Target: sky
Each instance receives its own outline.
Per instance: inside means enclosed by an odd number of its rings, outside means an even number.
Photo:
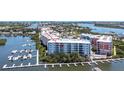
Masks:
[[[0,21],[120,21],[124,20],[123,5],[123,0],[0,0]]]

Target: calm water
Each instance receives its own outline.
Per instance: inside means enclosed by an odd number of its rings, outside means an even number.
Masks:
[[[93,24],[83,23],[85,24],[79,24],[79,26],[86,27],[88,27],[92,29],[91,31],[94,32],[103,33],[110,32],[114,32],[118,34],[124,34],[124,29],[120,29],[116,28],[118,29],[114,28],[110,28],[102,27],[97,27]]]

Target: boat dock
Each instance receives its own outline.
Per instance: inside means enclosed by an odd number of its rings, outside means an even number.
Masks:
[[[67,65],[68,67],[70,67],[70,65],[74,65],[76,67],[76,66],[81,65],[81,66],[85,66],[85,64],[88,64],[90,67],[92,64],[93,63],[95,64],[98,65],[98,63],[112,63],[112,61],[114,61],[114,60],[108,59],[108,60],[94,60],[93,62],[89,62],[89,61],[88,62],[74,62],[74,63],[54,63],[54,64],[37,64],[37,61],[36,64],[32,64],[30,62],[26,65],[23,64],[22,62],[19,66],[16,66],[16,64],[12,64],[12,66],[7,66],[7,64],[6,64],[2,67],[2,69],[8,69],[8,68],[21,68],[21,67],[31,67],[31,66],[44,66],[44,68],[47,68],[47,66],[51,66],[53,68],[55,67],[55,65],[58,65],[59,67],[62,67],[63,65]],[[98,67],[97,68],[95,68],[95,71],[100,71],[100,69],[98,69]],[[116,59],[115,59],[116,60]],[[121,60],[122,60],[122,59]]]

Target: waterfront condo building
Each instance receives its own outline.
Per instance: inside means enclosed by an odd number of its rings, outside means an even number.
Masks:
[[[86,40],[82,40],[78,39],[80,40],[76,39],[60,39],[55,41],[53,40],[48,41],[47,47],[48,51],[48,54],[60,53],[64,52],[65,53],[75,53],[73,52],[77,53],[80,53],[82,55],[90,56],[91,52],[91,45],[90,41]]]
[[[96,46],[97,42],[97,40],[100,40],[98,39],[102,36],[101,35],[97,35],[87,34],[82,33],[80,36],[80,38],[86,40],[90,40],[91,44],[95,46]]]
[[[46,28],[42,28],[41,31],[41,40],[44,45],[47,46],[47,44],[49,40],[53,40],[55,41],[60,38],[58,37],[60,36],[59,33],[58,33],[55,31],[54,31],[51,29],[47,27],[48,28],[44,27]]]
[[[106,55],[112,55],[112,37],[111,36],[107,36],[103,35],[105,36],[101,36],[99,40],[97,40],[97,47],[96,45],[97,49],[97,53],[103,55],[101,54]]]
[[[96,47],[97,53],[97,54],[106,55],[111,55],[112,53],[112,36],[102,35],[98,35],[86,34],[82,33],[84,34],[81,34],[80,38],[84,40],[89,40],[94,48],[95,47]]]

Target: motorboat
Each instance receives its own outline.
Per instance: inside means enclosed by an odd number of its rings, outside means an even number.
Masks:
[[[18,57],[13,57],[13,60],[18,60]]]
[[[8,58],[14,57],[12,56],[8,56]]]
[[[29,40],[26,41],[29,42]]]
[[[31,44],[28,44],[28,46],[31,46]]]
[[[22,56],[18,55],[19,56],[17,56],[19,60]]]
[[[12,52],[10,53],[14,54],[18,52],[17,50],[12,50]]]
[[[28,53],[28,50],[25,50],[26,53]]]
[[[24,52],[24,50],[20,50],[20,53]]]
[[[24,54],[23,59],[27,59],[27,56],[25,55]]]
[[[21,45],[24,47],[28,45],[26,44]]]
[[[13,57],[14,56],[8,56],[8,60],[11,61]]]
[[[27,57],[31,59],[32,58],[32,54],[28,54]]]
[[[29,52],[30,53],[32,53],[34,51],[30,49]]]

